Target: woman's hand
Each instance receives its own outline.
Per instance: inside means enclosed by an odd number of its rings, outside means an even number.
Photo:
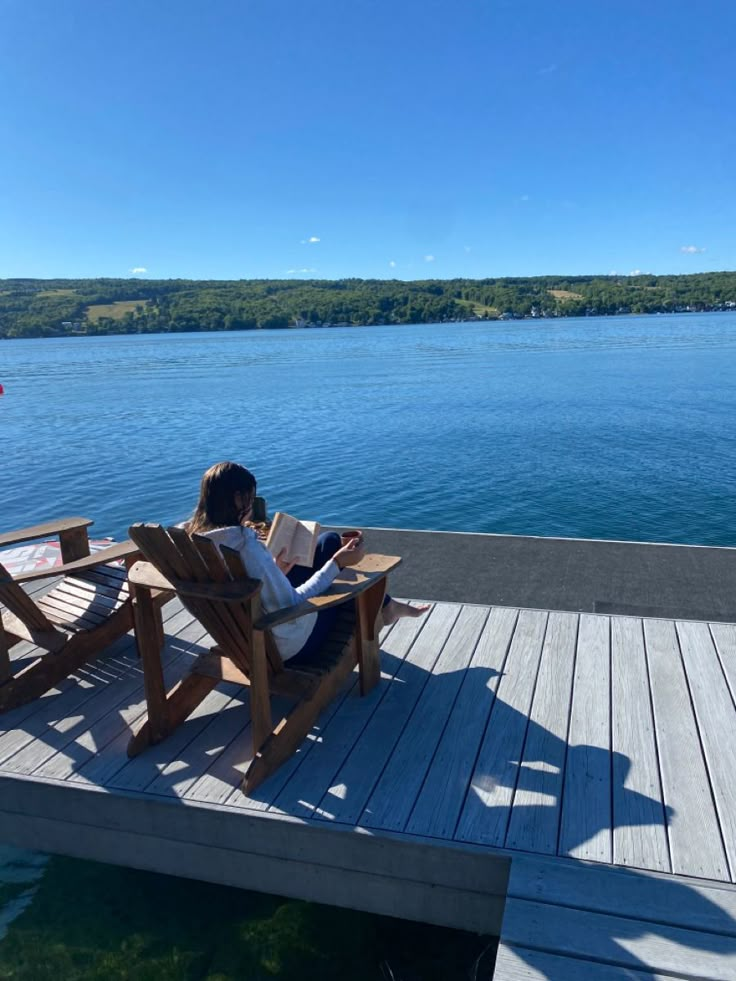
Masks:
[[[294,562],[287,562],[286,557],[288,550],[285,546],[274,559],[279,569],[286,575],[291,571],[295,564]]]
[[[347,544],[342,546],[334,555],[333,559],[337,564],[340,569],[356,565],[362,560],[365,554],[365,542],[361,533],[360,537],[356,537],[350,540]]]

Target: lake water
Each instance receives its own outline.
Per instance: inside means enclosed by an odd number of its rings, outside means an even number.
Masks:
[[[201,472],[218,459],[232,458],[252,468],[272,512],[276,507],[328,523],[736,545],[734,482],[736,395],[736,315],[710,314],[517,322],[16,341],[0,344],[0,429],[2,448],[0,531],[69,513],[95,518],[94,535],[123,537],[131,521],[178,521],[192,509]],[[488,943],[423,927],[393,927],[390,921],[135,872],[0,850],[0,942],[0,960],[18,981],[65,977],[206,978],[470,978]]]
[[[95,535],[124,536],[131,521],[179,520],[192,509],[201,472],[218,459],[234,458],[254,471],[269,506],[313,517],[324,523],[736,545],[736,510],[733,506],[736,397],[736,314],[708,314],[380,327],[11,341],[0,344],[0,429],[3,449],[1,530],[72,512],[95,518]]]

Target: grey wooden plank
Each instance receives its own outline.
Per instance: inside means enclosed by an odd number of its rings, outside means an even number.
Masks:
[[[515,898],[532,900],[554,906],[566,906],[618,916],[736,938],[736,887],[730,884],[610,866],[594,865],[537,856],[520,855],[514,857],[508,886],[508,895]]]
[[[673,872],[723,880],[730,879],[710,786],[702,753],[674,625],[671,621],[643,621],[665,804],[672,809],[668,829]]]
[[[322,820],[334,820],[352,824],[356,823],[426,683],[456,620],[461,608],[455,604],[437,604],[426,619],[419,633],[385,694],[347,759],[327,787],[317,786],[306,797],[307,805],[316,805],[313,815]]]
[[[714,623],[709,626],[728,683],[732,698],[736,701],[736,625]]]
[[[342,692],[320,715],[312,733],[294,756],[288,761],[250,797],[237,791],[227,803],[237,806],[261,809],[307,817],[311,816],[317,801],[348,756],[376,709],[390,689],[391,683],[412,644],[423,628],[426,618],[401,620],[381,636],[381,681],[364,697],[360,696],[357,670],[353,672]]]
[[[492,609],[480,637],[469,668],[464,677],[460,691],[406,828],[409,833],[447,838],[453,835],[499,683],[503,671],[518,613],[516,609],[496,607]]]
[[[582,614],[580,619],[574,677],[560,829],[559,853],[608,863],[612,861],[611,747],[610,618]]]
[[[342,691],[325,709],[315,724],[314,735],[310,734],[296,753],[255,791],[255,796],[246,795],[242,788],[242,780],[253,756],[251,730],[249,726],[237,725],[234,721],[229,729],[223,731],[220,738],[223,742],[222,751],[212,754],[212,760],[201,775],[194,781],[181,781],[178,785],[179,795],[191,800],[221,804],[226,802],[231,806],[265,811],[279,791],[308,754],[313,744],[338,709],[351,686],[357,683],[358,674],[356,669]],[[271,696],[271,711],[274,724],[286,715],[295,703],[287,698]],[[381,631],[381,642],[391,631],[394,625]]]
[[[547,613],[540,611],[522,610],[519,615],[502,677],[499,682],[496,696],[455,835],[458,840],[502,847],[505,840],[508,821],[528,724],[528,716],[535,685],[547,622]]]
[[[0,736],[0,767],[4,766],[7,761],[29,744],[37,740],[43,740],[53,731],[55,726],[64,720],[83,711],[85,703],[98,691],[101,677],[111,678],[119,668],[114,667],[118,658],[124,658],[126,647],[130,647],[130,642],[126,643],[127,638],[122,638],[119,645],[108,657],[111,666],[97,664],[94,669],[82,668],[56,688],[54,696],[40,699],[38,710],[21,722],[16,721],[13,727],[5,730]]]
[[[227,801],[237,808],[241,797],[247,800],[241,789],[242,780],[253,756],[252,731],[250,724],[250,707],[244,690],[241,696],[246,702],[242,704],[235,698],[232,705],[240,710],[238,715],[230,711],[231,723],[220,731],[220,741],[224,744],[222,750],[213,755],[209,764],[194,782],[187,784],[179,782],[180,795],[187,799],[218,804]],[[271,697],[272,717],[276,719],[286,714],[293,703],[284,698]],[[248,724],[243,724],[246,715]],[[190,755],[187,749],[187,760]]]
[[[100,692],[89,704],[94,703],[94,711],[88,711],[80,727],[65,728],[65,735],[70,737],[59,744],[58,751],[35,770],[36,774],[56,779],[67,779],[94,758],[105,756],[109,744],[123,733],[129,738],[132,727],[139,721],[146,711],[145,694],[139,670],[132,676],[133,685],[122,686],[120,691],[110,691],[109,698],[103,698]],[[185,625],[174,635],[168,635],[162,657],[165,684],[172,685],[187,669],[192,656],[205,636],[201,625],[184,611],[180,613],[181,621]],[[121,694],[125,697],[111,705],[112,697]]]
[[[714,797],[732,880],[736,871],[736,711],[707,623],[678,622],[676,627]]]
[[[570,613],[550,612],[527,731],[505,842],[505,847],[555,855],[557,850],[569,720],[579,616]],[[584,828],[574,828],[576,841],[580,841]],[[594,826],[593,834],[601,830]]]
[[[253,757],[253,745],[250,730],[250,700],[248,687],[241,687],[196,737],[189,743],[184,751],[165,765],[159,774],[146,788],[149,793],[173,797],[184,797],[190,789],[204,777],[211,766],[222,758],[223,751],[233,744],[244,768]],[[233,767],[230,772],[229,789],[237,787],[242,775]]]
[[[197,738],[204,728],[210,725],[233,699],[240,687],[229,683],[223,683],[210,692],[192,712],[187,719],[159,744],[149,747],[142,753],[132,759],[125,759],[122,765],[106,778],[105,786],[118,789],[135,790],[144,790],[161,774],[172,761],[180,760],[183,768],[189,769],[188,754],[189,745]],[[113,741],[110,748],[117,755],[123,755],[130,733],[122,732],[122,739]],[[195,765],[203,766],[201,755],[197,754],[192,761],[192,771],[198,778],[202,771],[194,769]]]
[[[586,959],[561,956],[501,942],[498,948],[493,977],[493,981],[669,981],[673,976],[608,965]]]
[[[691,979],[717,979],[721,981],[732,981],[736,974],[736,944],[731,937],[565,907],[510,898],[506,902],[501,937],[504,943],[517,948],[526,947],[555,954],[597,961],[625,970],[632,969]]]
[[[488,609],[471,605],[462,609],[394,750],[364,809],[359,822],[363,826],[398,831],[403,830],[408,820],[454,704],[488,615]]]
[[[611,672],[612,704],[613,860],[616,864],[659,871],[671,871],[671,865],[657,747],[644,642],[642,620],[615,616],[611,621]]]
[[[39,698],[28,704],[0,715],[0,734],[19,729],[33,716],[43,712],[48,712],[52,705],[59,705],[58,697],[72,688],[78,688],[78,680],[76,675],[71,675],[60,682],[57,686],[45,693]],[[106,658],[118,656],[134,649],[135,642],[131,632],[115,641],[95,663],[98,667],[94,670],[100,670],[99,665],[104,663]],[[171,619],[182,607],[177,599],[163,607],[163,613],[166,630]],[[29,644],[27,654],[30,660],[45,653]],[[88,665],[86,670],[92,670],[94,666]],[[15,651],[22,645],[17,645]]]

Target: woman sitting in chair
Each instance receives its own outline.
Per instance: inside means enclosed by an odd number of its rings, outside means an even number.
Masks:
[[[231,462],[223,462],[210,467],[202,477],[199,501],[193,515],[184,526],[187,532],[206,535],[219,546],[227,546],[239,552],[248,575],[263,582],[261,600],[265,613],[293,605],[326,592],[341,569],[357,564],[364,557],[364,544],[361,536],[342,546],[340,535],[333,531],[320,534],[312,568],[292,567],[284,562],[284,552],[274,558],[252,528],[243,526],[251,517],[256,490],[256,479],[246,468]],[[336,616],[335,607],[271,628],[281,658],[285,661],[299,655],[308,656],[320,649],[325,641]],[[414,607],[386,596],[382,612],[383,625],[387,625],[402,617],[418,617],[427,610],[428,606]]]

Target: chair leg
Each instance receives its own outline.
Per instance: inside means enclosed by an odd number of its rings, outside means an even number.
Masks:
[[[137,648],[144,676],[144,686],[147,708],[147,722],[150,742],[157,743],[169,732],[168,707],[161,658],[164,642],[161,607],[155,604],[149,590],[141,587],[133,586],[131,590],[132,596],[134,627]]]
[[[182,679],[172,690],[165,701],[166,717],[165,726],[158,725],[154,726],[148,717],[134,733],[128,744],[127,755],[132,758],[136,756],[149,746],[159,743],[171,732],[184,722],[193,711],[218,684],[219,679],[210,676],[191,674]]]
[[[10,640],[4,628],[2,621],[2,616],[0,613],[0,684],[8,679],[11,674],[11,668],[9,651],[10,649]]]
[[[292,755],[307,736],[322,710],[337,694],[354,667],[355,662],[349,650],[335,668],[323,678],[321,683],[312,696],[301,701],[294,708],[277,726],[259,750],[255,753],[254,758],[246,772],[242,787],[245,793],[249,795],[269,776]]]
[[[377,621],[381,611],[387,583],[386,577],[384,576],[357,598],[357,655],[360,673],[360,687],[361,695],[366,695],[380,682],[380,654],[378,638],[379,630]]]

